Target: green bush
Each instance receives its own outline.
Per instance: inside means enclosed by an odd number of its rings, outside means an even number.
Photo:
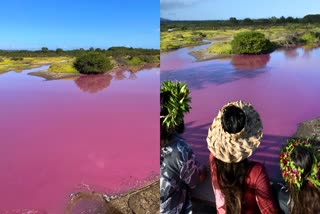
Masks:
[[[302,42],[307,44],[314,43],[318,42],[319,40],[314,32],[306,32],[301,36],[301,40]]]
[[[135,56],[131,58],[128,62],[129,65],[139,65],[143,64],[143,62],[139,57]]]
[[[94,74],[103,73],[107,71],[112,69],[112,67],[111,63],[109,59],[105,54],[98,52],[88,52],[76,58],[75,63],[74,61],[74,66],[80,73],[85,74]]]
[[[259,32],[253,31],[245,31],[247,32],[242,32],[235,35],[234,38],[231,43],[232,48],[232,52],[238,54],[256,54],[265,53],[269,52],[272,48],[272,45],[270,41],[266,38],[264,34]]]

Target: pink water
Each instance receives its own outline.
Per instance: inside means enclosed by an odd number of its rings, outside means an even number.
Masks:
[[[159,174],[159,126],[158,122],[159,112],[159,68],[144,70],[134,73],[124,71],[102,76],[84,76],[74,80],[64,80],[46,81],[39,77],[27,75],[28,71],[20,73],[10,72],[0,75],[0,187],[0,213],[6,210],[21,209],[34,209],[49,213],[62,213],[69,199],[70,194],[85,189],[100,191],[109,195],[123,192],[142,185],[148,180]]]
[[[207,131],[218,111],[227,102],[241,99],[252,104],[260,114],[264,128],[264,134],[262,142],[251,159],[260,161],[266,165],[269,175],[273,178],[280,178],[279,160],[278,158],[281,144],[296,131],[299,123],[320,116],[320,81],[320,48],[309,50],[301,48],[275,51],[269,55],[253,56],[236,56],[230,59],[196,62],[194,58],[188,54],[192,49],[185,48],[176,51],[161,55],[161,82],[169,79],[185,81],[191,89],[192,109],[185,119],[186,125],[184,136],[202,162],[207,163],[209,153],[206,142]],[[208,47],[206,46],[195,47],[198,49]]]

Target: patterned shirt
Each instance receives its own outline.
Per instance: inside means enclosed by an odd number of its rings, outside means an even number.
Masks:
[[[161,148],[161,154],[160,165],[161,173],[160,182],[160,213],[170,214],[181,213],[192,213],[192,206],[189,193],[189,188],[194,188],[200,181],[200,165],[195,156],[192,150],[184,141],[184,139],[176,135],[170,144],[166,146]]]

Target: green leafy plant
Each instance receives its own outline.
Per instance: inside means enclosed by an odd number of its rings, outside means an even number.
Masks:
[[[184,114],[189,112],[191,108],[190,104],[191,102],[191,97],[189,96],[190,92],[188,86],[180,81],[174,82],[170,80],[169,81],[163,82],[160,91],[161,94],[167,96],[164,96],[164,100],[163,104],[165,109],[166,107],[168,114],[166,115],[160,115],[160,118],[163,118],[163,125],[164,125],[169,129],[173,129],[183,123]]]

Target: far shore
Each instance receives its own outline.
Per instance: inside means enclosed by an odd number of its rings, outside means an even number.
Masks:
[[[209,52],[208,48],[204,48],[204,49],[189,52],[189,54],[196,58],[197,63],[198,62],[210,60],[219,59],[230,59],[234,54],[221,54],[213,53]],[[282,46],[277,48],[271,52],[271,53],[277,50],[285,49],[289,49],[302,47],[305,45],[303,44],[294,44],[296,45],[286,46]],[[315,43],[317,44],[313,44],[312,47],[320,47],[320,43]]]
[[[54,72],[47,70],[43,70],[41,71],[37,71],[28,73],[28,75],[34,76],[41,77],[47,80],[73,80],[84,74],[76,73],[60,73]],[[145,64],[134,66],[119,66],[103,74],[120,71],[127,70],[131,72],[136,72],[145,69],[150,69],[160,67],[160,64],[158,63],[147,63],[149,64]],[[38,67],[40,66],[36,66],[34,68]]]

